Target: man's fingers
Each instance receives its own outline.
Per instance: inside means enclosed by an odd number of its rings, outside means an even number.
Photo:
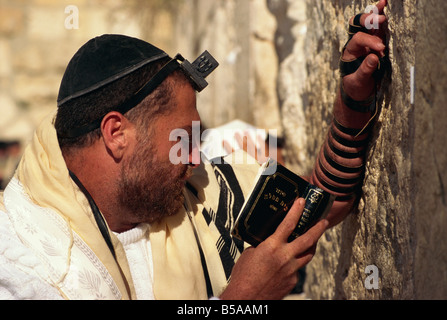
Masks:
[[[380,0],[376,5],[376,6],[378,10],[379,14],[383,14],[384,13],[384,9],[387,5],[387,0]]]
[[[385,15],[379,14],[377,12],[365,13],[360,17],[360,22],[361,26],[365,27],[370,26],[374,26],[374,22],[376,22],[378,26],[376,27],[381,27],[379,26],[387,21],[387,17]],[[353,21],[354,17],[351,18],[351,24]]]
[[[365,26],[365,20],[368,16],[372,14],[379,15],[382,17],[380,22],[383,23],[386,19],[386,17],[384,15],[384,9],[387,5],[387,0],[381,0],[374,6],[370,6],[366,8],[373,8],[368,12],[365,11],[366,14],[361,17],[361,22],[362,26]]]
[[[386,24],[387,19],[384,13],[384,9],[387,5],[387,0],[381,0],[374,6],[368,6],[365,11],[365,13],[361,15],[359,21],[360,25],[366,28],[369,32],[371,34],[383,36],[383,29]],[[351,24],[354,23],[354,17],[351,17],[350,22]]]
[[[349,61],[373,52],[375,52],[383,57],[385,55],[385,51],[386,47],[380,38],[376,36],[367,34],[362,32],[357,32],[353,37],[351,41],[347,44],[346,49],[343,53],[343,58],[345,61]]]
[[[313,227],[308,230],[307,232],[300,236],[290,244],[294,246],[297,253],[297,257],[301,256],[310,249],[315,247],[319,239],[325,231],[328,225],[328,220],[322,219],[316,223]]]
[[[288,239],[297,225],[300,217],[304,208],[305,200],[302,198],[298,198],[300,199],[295,200],[292,206],[286,216],[277,228],[275,232],[272,236],[276,238],[282,242],[287,242]]]
[[[224,140],[222,143],[224,148],[227,153],[233,153],[234,151],[233,147],[231,145],[228,141]]]
[[[245,131],[242,135],[239,131],[235,133],[235,138],[240,148],[244,150],[246,152],[251,156],[257,160],[258,156],[257,151],[258,149],[256,145],[248,131]]]
[[[353,36],[353,41],[352,41],[348,44],[348,48],[351,44],[352,50],[353,51],[374,51],[380,53],[384,55],[384,51],[386,47],[381,38],[374,35],[367,34],[362,32],[360,32]],[[349,47],[348,50],[351,49]]]
[[[379,58],[374,54],[369,54],[362,63],[358,69],[355,73],[355,77],[357,82],[361,83],[365,83],[370,80],[373,74],[376,70],[378,66],[379,60]]]
[[[266,146],[266,141],[260,136],[262,135],[257,135],[257,142],[258,156],[263,157],[267,157],[268,148]]]
[[[362,101],[370,96],[375,84],[375,81],[372,74],[376,71],[379,61],[379,60],[376,54],[369,54],[364,60],[358,69],[353,73],[344,77],[343,79],[343,83],[345,91],[351,98],[358,101]]]
[[[298,255],[296,258],[299,265],[307,265],[312,259],[315,254],[317,246],[316,244],[303,253]]]

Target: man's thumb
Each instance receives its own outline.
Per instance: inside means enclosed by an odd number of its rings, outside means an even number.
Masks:
[[[373,54],[371,54],[367,56],[366,61],[369,67],[374,71],[377,67],[378,59],[377,55]]]
[[[374,54],[369,54],[359,68],[357,74],[357,80],[361,82],[366,81],[371,77],[374,72],[377,68],[379,62],[379,58]]]

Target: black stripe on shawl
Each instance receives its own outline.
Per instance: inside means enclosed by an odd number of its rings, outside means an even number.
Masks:
[[[244,245],[242,241],[231,236],[230,232],[239,213],[244,203],[244,195],[231,165],[223,163],[221,164],[213,164],[214,173],[220,188],[218,208],[216,213],[212,212],[203,212],[209,216],[204,218],[210,220],[211,218],[214,222],[221,235],[216,243],[223,265],[227,279],[228,280],[231,274],[232,269],[234,265],[237,252],[242,252]]]

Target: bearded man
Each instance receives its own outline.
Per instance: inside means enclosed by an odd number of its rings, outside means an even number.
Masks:
[[[192,124],[200,119],[196,106],[196,93],[206,86],[204,79],[215,67],[212,57],[206,53],[192,66],[179,55],[172,58],[158,48],[142,40],[120,35],[104,35],[88,41],[69,62],[60,86],[57,112],[49,116],[37,129],[20,162],[14,177],[5,190],[0,213],[0,297],[20,299],[206,299],[214,296],[223,299],[282,299],[297,283],[297,271],[311,260],[318,240],[327,228],[339,223],[350,212],[361,184],[370,123],[376,112],[374,92],[379,80],[376,76],[380,58],[386,55],[381,30],[366,30],[364,21],[372,15],[362,14],[350,20],[350,40],[343,51],[341,63],[341,85],[334,106],[334,119],[309,181],[337,196],[329,215],[292,242],[287,241],[303,210],[304,200],[298,198],[274,234],[256,247],[248,247],[241,241],[232,237],[230,231],[257,174],[258,165],[205,163],[193,165],[194,148],[189,147],[190,164],[173,164],[169,157],[171,148],[180,141],[171,141],[170,132],[180,128],[192,136]],[[378,14],[374,15],[381,27],[386,21],[383,11],[387,1],[381,0],[377,6]]]

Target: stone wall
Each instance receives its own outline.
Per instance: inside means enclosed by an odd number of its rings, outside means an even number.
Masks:
[[[367,167],[362,196],[357,209],[343,223],[326,233],[320,242],[316,256],[307,269],[306,294],[314,299],[425,299],[447,297],[447,238],[445,234],[447,206],[446,199],[447,168],[446,153],[442,147],[447,141],[446,129],[447,121],[445,106],[447,80],[446,76],[447,48],[446,23],[441,14],[447,9],[445,1],[390,1],[387,11],[389,19],[389,41],[392,75],[384,81],[380,95],[381,112],[374,130],[367,157]],[[288,26],[277,36],[293,39],[294,47],[277,48],[287,51],[280,67],[278,91],[282,102],[282,121],[289,144],[288,157],[291,166],[304,173],[310,170],[330,119],[330,115],[338,81],[337,67],[341,49],[346,40],[346,22],[349,17],[362,10],[369,3],[365,1],[327,1],[323,0],[293,1],[270,0],[270,7],[283,9],[274,11],[278,21]],[[411,99],[411,86],[410,75],[413,66],[415,71],[414,103]],[[307,25],[307,32],[299,33],[289,32]],[[375,274],[378,282],[377,290],[371,287]],[[306,8],[296,11],[297,2]],[[305,133],[306,138],[294,138],[301,133]]]

